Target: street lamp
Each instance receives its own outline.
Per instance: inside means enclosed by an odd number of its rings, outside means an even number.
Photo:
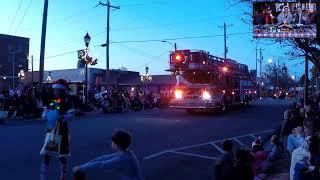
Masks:
[[[23,69],[21,69],[18,74],[18,78],[21,80],[23,80],[25,78],[25,74]]]
[[[84,36],[84,41],[87,48],[88,48],[89,44],[91,40],[91,38],[88,33]]]
[[[84,37],[84,42],[86,47],[85,47],[84,51],[81,55],[80,59],[85,65],[85,104],[87,104],[88,100],[88,64],[92,65],[96,65],[97,63],[97,59],[94,59],[88,55],[88,50],[89,44],[91,40],[91,38],[89,34],[87,32],[86,35]]]
[[[150,73],[147,71],[149,71],[149,67],[147,65],[145,69],[145,74],[140,77],[140,79],[145,85],[145,92],[147,95],[147,85],[152,82],[152,76],[148,74]]]
[[[176,52],[177,50],[177,44],[176,43],[172,43],[168,41],[163,40],[160,42],[168,43],[172,45],[174,48]]]
[[[18,77],[19,81],[17,82],[20,82],[22,86],[22,80],[25,79],[25,74],[23,69],[20,69],[19,74],[18,72]],[[19,83],[18,86],[19,88]],[[19,65],[19,67],[20,67],[20,66]]]
[[[294,80],[295,80],[295,76],[291,76],[291,79]]]
[[[270,59],[268,59],[268,63],[271,64],[273,63],[273,61],[270,57]]]
[[[49,72],[48,75],[47,79],[46,79],[49,84],[52,82],[51,76],[51,72]]]

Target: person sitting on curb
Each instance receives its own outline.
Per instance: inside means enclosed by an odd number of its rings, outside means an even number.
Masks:
[[[281,154],[283,153],[284,149],[278,136],[277,135],[273,135],[271,138],[271,150],[268,155],[268,161],[272,162],[277,160],[281,158]]]
[[[253,168],[255,177],[257,177],[266,172],[266,167],[265,163],[267,159],[268,155],[266,151],[264,149],[261,142],[261,138],[259,137],[253,142],[252,143],[252,153],[254,157]]]
[[[90,161],[84,165],[78,166],[73,168],[73,173],[86,172],[92,169],[98,169],[109,170],[119,172],[122,180],[143,180],[139,163],[135,155],[129,148],[131,141],[131,136],[128,132],[121,130],[117,130],[112,136],[112,148],[119,152],[112,155],[108,155],[102,156]]]

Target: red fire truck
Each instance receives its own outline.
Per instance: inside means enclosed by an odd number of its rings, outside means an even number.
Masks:
[[[185,109],[189,112],[202,109],[205,110],[220,109],[221,111],[225,111],[227,107],[235,105],[248,105],[255,97],[257,93],[255,83],[250,79],[248,66],[244,64],[238,63],[234,60],[217,57],[209,54],[208,52],[202,51],[178,50],[170,54],[170,70],[177,80],[177,85],[172,91],[172,98],[170,101],[169,106],[173,108],[180,108]]]

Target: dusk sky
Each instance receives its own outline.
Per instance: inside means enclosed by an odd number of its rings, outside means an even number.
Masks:
[[[245,9],[238,6],[230,8],[225,0],[112,0],[111,4],[122,8],[111,12],[110,53],[110,68],[116,69],[122,66],[135,71],[143,72],[146,65],[150,66],[150,74],[167,74],[164,70],[168,68],[168,55],[173,46],[167,43],[163,43],[160,39],[180,39],[169,41],[173,43],[177,42],[178,49],[199,49],[208,51],[214,55],[223,57],[224,48],[223,39],[223,29],[218,27],[225,23],[233,25],[228,28],[228,46],[229,50],[228,57],[248,65],[250,69],[255,69],[255,54],[256,42],[252,39],[251,26],[241,21]],[[48,19],[45,58],[45,70],[66,69],[75,68],[77,63],[77,55],[75,51],[84,47],[83,37],[88,31],[91,36],[90,50],[91,54],[99,59],[97,68],[106,68],[105,48],[98,46],[106,42],[106,7],[101,6],[95,7],[99,2],[98,0],[49,0]],[[30,38],[30,55],[34,55],[36,70],[39,65],[41,31],[43,8],[43,0],[23,0],[20,6],[20,0],[0,0],[1,6],[0,14],[2,22],[0,33],[21,36]],[[276,61],[276,57],[284,57],[283,52],[275,45],[262,45],[269,42],[261,39],[258,47],[262,46],[265,65],[270,57]],[[288,62],[291,74],[301,75],[303,71],[303,63],[296,67],[293,65],[302,61]],[[129,43],[124,41],[135,41],[137,40],[160,40],[152,42]],[[201,36],[211,36],[200,38],[184,38],[187,37],[199,37]]]

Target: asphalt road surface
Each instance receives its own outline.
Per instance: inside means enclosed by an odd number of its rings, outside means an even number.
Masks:
[[[221,154],[221,142],[226,138],[231,138],[237,147],[249,147],[254,138],[258,136],[266,136],[281,123],[284,109],[289,107],[289,100],[269,100],[260,100],[252,104],[249,108],[243,109],[239,108],[223,114],[215,113],[196,114],[190,115],[181,110],[165,109],[157,109],[138,112],[132,112],[117,114],[91,113],[77,119],[71,123],[71,156],[69,160],[69,179],[71,179],[71,167],[85,163],[97,156],[114,153],[110,146],[112,132],[116,129],[125,129],[131,132],[133,136],[133,142],[131,148],[137,155],[143,169],[143,173],[147,180],[174,180],[178,179],[191,180],[203,180],[212,179],[212,169],[215,158]],[[40,158],[39,153],[44,141],[44,124],[36,121],[27,121],[23,122],[13,122],[0,126],[0,180],[39,179]],[[89,179],[106,179],[110,180],[117,179],[117,174],[96,170],[88,174]],[[49,180],[56,180],[59,176],[59,163],[54,159],[50,165]]]

